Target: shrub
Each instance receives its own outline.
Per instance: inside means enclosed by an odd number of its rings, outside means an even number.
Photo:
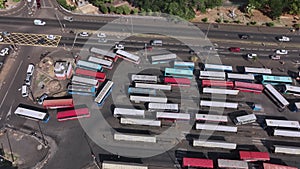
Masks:
[[[224,20],[224,23],[229,23],[229,20]]]
[[[273,27],[274,26],[274,22],[268,22],[267,21],[266,26],[270,27]]]
[[[208,20],[208,18],[203,18],[201,21],[206,23]]]
[[[108,12],[108,9],[105,4],[102,4],[100,7],[100,11],[105,14],[109,13]]]
[[[219,18],[215,20],[217,23],[221,23],[221,19]]]
[[[255,21],[251,21],[250,24],[252,25],[256,25],[258,23]]]

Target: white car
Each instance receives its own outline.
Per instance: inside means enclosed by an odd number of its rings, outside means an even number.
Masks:
[[[280,60],[281,56],[280,58],[280,55],[271,55],[271,59],[274,60]]]
[[[286,36],[280,36],[279,38],[278,36],[278,41],[283,42],[289,42],[290,40],[290,38]]]
[[[32,75],[28,74],[26,76],[25,83],[28,87],[29,86],[31,85],[31,81]]]
[[[55,38],[55,36],[53,35],[47,35],[46,38],[50,40],[54,40]]]
[[[104,33],[99,33],[98,32],[97,37],[102,38],[106,38],[106,34]]]
[[[26,84],[25,84],[23,85],[22,85],[21,89],[22,97],[28,97],[28,89]]]
[[[26,74],[32,76],[34,71],[34,65],[33,64],[29,64],[27,70]]]
[[[9,54],[9,48],[5,48],[0,51],[0,56],[4,56]]]
[[[34,25],[42,26],[46,25],[46,22],[39,19],[35,19],[34,21]]]
[[[124,50],[124,46],[121,44],[116,44],[115,47],[115,49],[122,50]]]
[[[1,34],[0,36],[0,41],[1,43],[4,39]]]
[[[248,53],[250,54],[247,54],[247,58],[252,59],[255,57],[257,57],[257,54],[252,53]]]
[[[280,49],[276,50],[276,52],[274,53],[278,54],[282,54],[283,55],[288,54],[288,51],[286,50],[281,49],[279,50]]]
[[[100,43],[106,43],[107,41],[107,39],[105,38],[101,38],[97,41]]]
[[[68,16],[64,16],[64,20],[71,22],[73,21],[73,18]]]
[[[81,32],[79,35],[79,36],[84,37],[88,37],[89,35],[89,33],[87,32]]]

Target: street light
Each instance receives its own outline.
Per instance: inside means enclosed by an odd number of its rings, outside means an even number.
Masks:
[[[78,36],[78,32],[79,33],[78,31],[75,36],[74,41],[73,41],[71,49],[73,49],[75,43]]]
[[[6,135],[8,142],[11,156],[12,160],[12,162],[14,162],[14,158],[11,145],[10,140],[8,134],[8,132],[5,128],[4,133],[6,133]]]
[[[40,132],[42,137],[43,143],[46,149],[47,147],[48,146],[46,141],[44,137],[44,135],[41,129],[39,121],[37,121]]]

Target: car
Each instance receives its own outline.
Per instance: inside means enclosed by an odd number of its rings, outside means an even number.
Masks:
[[[281,42],[289,42],[290,40],[290,38],[286,36],[281,36],[277,37],[277,40]]]
[[[238,47],[231,47],[228,49],[232,52],[240,52],[240,48]]]
[[[288,54],[288,51],[287,50],[279,49],[274,52],[277,54],[282,54],[283,55]]]
[[[40,38],[37,42],[37,44],[45,44],[46,42],[45,38]]]
[[[3,48],[0,52],[0,56],[4,56],[9,54],[9,48]]]
[[[206,50],[217,50],[215,47],[211,46],[204,46],[203,49]]]
[[[48,98],[48,94],[46,93],[44,93],[44,94],[40,96],[37,100],[37,103],[40,105],[42,105],[44,100],[47,98]]]
[[[26,76],[25,83],[28,87],[29,86],[31,85],[31,81],[32,75],[28,74]]]
[[[21,88],[21,91],[22,97],[28,97],[28,88],[26,84],[23,84]]]
[[[258,54],[250,53],[248,55],[247,53],[247,58],[252,59],[258,56],[256,55]]]
[[[99,33],[98,32],[97,37],[102,38],[106,38],[106,34],[104,33]]]
[[[241,34],[239,35],[240,39],[249,39],[250,36],[246,34]]]
[[[55,38],[55,36],[53,35],[47,35],[46,38],[50,40],[54,40]]]
[[[27,73],[25,74],[30,75],[32,76],[34,71],[34,65],[33,64],[29,64],[27,69]]]
[[[11,32],[5,31],[0,33],[4,36],[9,36],[11,34],[9,33]]]
[[[269,57],[273,60],[280,60],[281,56],[280,58],[280,55],[272,55]]]
[[[0,62],[0,70],[1,70],[3,66],[3,62]]]
[[[71,22],[73,21],[73,17],[65,16],[64,15],[64,20]]]
[[[34,21],[34,25],[41,26],[47,25],[46,24],[46,22],[42,20],[38,19],[35,19]]]
[[[0,42],[3,42],[4,40],[5,39],[1,36],[3,35],[0,35]]]
[[[115,49],[122,50],[124,50],[124,45],[120,44],[115,44]]]
[[[100,43],[106,43],[107,41],[107,39],[105,38],[101,38],[97,41]]]
[[[79,36],[84,37],[88,37],[89,35],[89,33],[87,32],[80,32]]]

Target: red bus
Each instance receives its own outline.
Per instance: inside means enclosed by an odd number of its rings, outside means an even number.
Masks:
[[[232,89],[234,87],[234,83],[232,81],[228,81],[214,80],[202,80],[202,87],[221,87],[228,88]]]
[[[267,152],[261,152],[245,151],[239,151],[240,159],[242,160],[251,162],[252,161],[269,161],[270,159],[269,153]]]
[[[242,92],[251,92],[255,93],[259,94],[257,93],[262,93],[262,92],[264,88],[265,87],[261,84],[257,84],[244,82],[235,81],[235,86],[234,88],[241,91]]]
[[[88,77],[93,77],[99,81],[99,82],[103,82],[106,78],[106,77],[105,73],[101,72],[94,71],[90,70],[88,70],[80,68],[76,68],[75,73],[75,74],[79,75],[90,76]]]
[[[58,111],[56,116],[58,121],[63,121],[77,119],[79,118],[90,117],[89,109],[87,108],[79,108],[75,109],[61,111]]]
[[[281,165],[267,163],[263,163],[263,168],[266,169],[299,169],[297,167],[293,167]]]
[[[51,109],[64,108],[69,108],[74,107],[73,100],[72,98],[67,98],[69,99],[45,99],[43,102],[43,107],[47,109]]]
[[[166,84],[170,84],[172,86],[186,87],[190,87],[191,81],[190,79],[186,78],[179,78],[165,77],[164,79],[164,83]]]
[[[209,168],[214,168],[213,164],[213,160],[208,159],[194,158],[190,158],[184,157],[183,160],[182,166],[185,167],[194,167]]]

